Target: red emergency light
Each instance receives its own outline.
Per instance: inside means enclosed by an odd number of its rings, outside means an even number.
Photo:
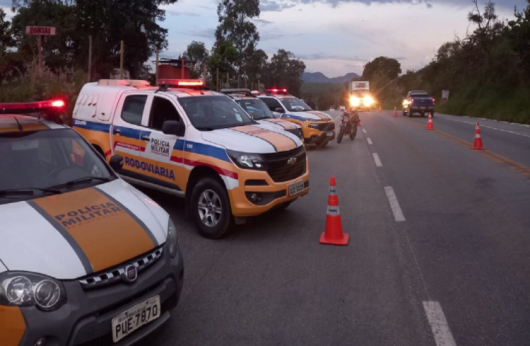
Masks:
[[[0,111],[15,111],[32,110],[49,109],[60,110],[66,107],[66,104],[64,100],[59,99],[57,100],[53,100],[33,102],[23,103],[0,103]]]
[[[177,87],[184,88],[198,88],[200,89],[205,87],[205,82],[204,80],[196,79],[159,79],[158,81],[158,85],[164,85]]]
[[[264,91],[271,93],[287,93],[287,89],[285,88],[270,88],[272,89],[267,89]]]

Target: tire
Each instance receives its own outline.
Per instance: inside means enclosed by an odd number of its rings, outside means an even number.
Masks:
[[[341,143],[342,139],[344,135],[344,129],[342,126],[341,128],[338,135],[337,136],[337,143]]]
[[[412,117],[413,113],[414,112],[410,111],[408,113],[408,117]]]
[[[349,135],[350,139],[353,140],[356,138],[358,128],[357,125],[353,125]]]
[[[193,220],[200,235],[209,239],[219,239],[226,233],[231,223],[232,217],[229,198],[226,190],[222,183],[212,177],[205,177],[195,185],[192,193],[190,207]],[[200,208],[200,204],[205,207]]]

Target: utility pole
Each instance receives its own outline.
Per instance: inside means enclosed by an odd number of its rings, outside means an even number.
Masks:
[[[156,54],[156,62],[155,79],[155,85],[158,85],[159,73],[159,50],[157,47]]]
[[[122,39],[120,47],[120,79],[123,79],[124,77],[124,72],[123,68],[124,60],[124,42]]]
[[[89,48],[88,65],[88,82],[92,81],[91,80],[91,76],[92,58],[92,35],[89,35]]]

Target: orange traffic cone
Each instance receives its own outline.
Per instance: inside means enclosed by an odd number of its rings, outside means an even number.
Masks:
[[[330,177],[330,191],[328,199],[326,226],[325,232],[321,234],[320,242],[321,244],[342,245],[348,245],[349,235],[343,233],[342,225],[339,208],[339,204],[338,197],[336,191],[336,186],[335,177]]]
[[[397,108],[398,107],[395,107],[393,116],[396,117],[398,117]]]
[[[357,125],[358,126],[362,126],[361,119],[359,118]]]
[[[380,104],[379,109],[379,113],[382,113],[382,108]]]
[[[434,130],[432,118],[431,113],[429,113],[428,121],[427,126],[427,130]]]
[[[475,135],[473,147],[471,147],[471,149],[476,150],[485,150],[485,148],[483,146],[480,129],[479,126],[479,122],[477,122],[476,125]]]

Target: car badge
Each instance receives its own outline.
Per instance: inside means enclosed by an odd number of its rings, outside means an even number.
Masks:
[[[125,281],[131,283],[137,280],[138,274],[137,267],[134,265],[130,265],[125,268]]]
[[[296,164],[297,160],[297,158],[295,157],[291,157],[293,158],[290,158],[287,162],[288,165],[292,165]]]

